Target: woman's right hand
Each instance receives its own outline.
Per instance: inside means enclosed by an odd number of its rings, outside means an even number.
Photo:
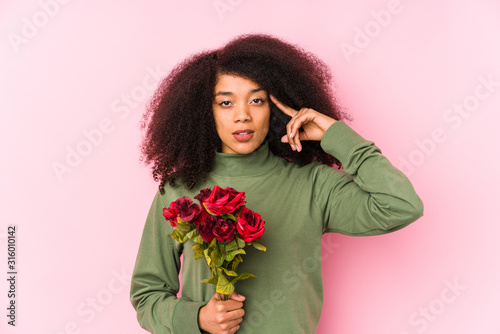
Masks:
[[[245,297],[236,293],[231,294],[229,300],[223,301],[219,301],[216,293],[205,306],[200,309],[198,316],[198,324],[199,328],[213,334],[234,334],[240,327],[239,325],[243,319],[244,312],[243,307],[243,303]]]

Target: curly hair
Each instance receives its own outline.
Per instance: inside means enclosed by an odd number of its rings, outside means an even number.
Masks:
[[[221,74],[237,75],[254,81],[285,104],[297,110],[304,107],[311,108],[338,120],[346,117],[336,105],[330,85],[332,77],[326,64],[314,55],[296,46],[269,35],[261,34],[251,34],[237,37],[221,48],[192,55],[176,66],[167,77],[162,80],[147,107],[143,119],[142,127],[145,131],[141,151],[144,162],[151,165],[154,181],[160,181],[159,189],[162,194],[167,181],[173,187],[182,184],[190,190],[197,183],[205,180],[212,168],[216,151],[221,149],[221,141],[217,134],[212,107],[217,76]],[[271,112],[269,132],[266,139],[272,154],[302,165],[315,161],[332,166],[336,165],[341,169],[341,164],[337,159],[323,151],[317,141],[302,141],[303,150],[299,152],[291,150],[290,145],[282,143],[280,139],[286,134],[286,125],[291,118],[282,112],[270,101]]]

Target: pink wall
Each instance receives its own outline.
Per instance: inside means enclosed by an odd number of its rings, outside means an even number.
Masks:
[[[4,0],[0,5],[0,117],[1,135],[0,247],[1,277],[7,276],[7,224],[17,224],[17,327],[7,326],[8,281],[0,279],[0,333],[142,333],[128,299],[129,282],[145,217],[156,188],[147,170],[138,160],[139,122],[144,103],[159,78],[190,53],[218,46],[242,32],[268,32],[298,44],[321,56],[331,67],[336,79],[338,100],[355,118],[350,124],[364,136],[376,142],[386,155],[410,177],[425,204],[425,216],[413,225],[392,235],[368,238],[354,238],[337,235],[325,236],[324,276],[325,304],[318,334],[499,333],[500,268],[499,225],[498,131],[500,99],[500,46],[498,37],[500,4],[495,0],[460,1],[304,1],[224,0],[184,1],[81,1],[43,0],[17,2]]]

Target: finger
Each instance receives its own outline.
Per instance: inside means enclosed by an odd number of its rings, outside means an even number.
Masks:
[[[245,313],[244,309],[240,308],[229,312],[227,312],[227,321],[231,321],[240,319],[239,323],[242,320]]]
[[[316,113],[313,109],[307,108],[302,108],[297,115],[294,116],[291,122],[290,127],[290,131],[294,140],[294,144],[297,148],[299,152],[302,150],[302,146],[301,141],[304,140],[311,140],[306,132],[299,132],[300,128],[305,125],[310,123],[314,123],[316,119]]]
[[[301,132],[299,131],[298,133],[300,141],[306,140],[310,140],[305,133],[306,132]],[[282,136],[280,140],[283,143],[289,143],[288,136],[288,134],[286,134]]]
[[[228,312],[228,314],[218,321],[218,328],[223,331],[220,333],[234,333],[238,330],[240,326],[239,325],[243,320],[243,319],[242,315],[236,318],[232,318],[228,316],[229,314]]]
[[[306,132],[300,132],[298,133],[300,141],[308,141],[312,140],[304,133]],[[288,135],[285,135],[281,137],[280,141],[283,143],[288,143]]]
[[[299,153],[302,149],[302,146],[300,140],[300,135],[298,131],[297,130],[297,134],[293,137],[294,139],[294,145],[296,148]]]
[[[291,148],[297,150],[299,153],[302,149],[302,146],[300,140],[300,136],[301,136],[299,131],[301,126],[304,124],[302,115],[308,110],[306,108],[302,108],[291,120],[288,124],[287,126],[287,130],[289,134],[290,142],[293,147]]]
[[[237,332],[240,328],[240,327],[241,326],[237,325],[233,327],[232,327],[229,332],[229,334],[233,334]]]
[[[235,310],[242,309],[243,305],[243,302],[239,301],[232,300],[229,300],[225,301],[220,301],[221,305],[223,306],[222,309],[223,310],[227,312],[233,311]]]
[[[300,114],[296,115],[294,122],[295,122],[296,126],[294,130],[299,128],[305,125],[310,123],[310,125],[316,128],[321,131],[320,127],[316,124],[317,118],[318,113],[312,109],[306,108],[302,108]]]
[[[291,137],[295,137],[298,133],[300,128],[307,123],[314,120],[314,114],[311,112],[314,110],[307,108],[301,108],[296,115],[293,116],[289,123],[290,123],[290,133]]]
[[[303,107],[299,112],[294,118],[295,118],[291,129],[294,140],[294,144],[296,147],[298,152],[302,151],[302,146],[300,140],[300,131],[299,133],[300,128],[303,124],[301,120],[301,115],[306,111]]]
[[[213,302],[217,303],[221,301],[219,298],[219,294],[217,292],[212,296],[211,300],[213,300]]]
[[[286,127],[287,131],[287,141],[290,145],[292,150],[294,151],[297,150],[294,139],[292,133],[292,126],[294,121],[293,117],[291,121],[287,123]]]
[[[244,301],[246,298],[242,295],[239,294],[235,292],[230,295],[230,299],[238,301]]]
[[[228,329],[237,325],[243,321],[243,317],[245,313],[243,309],[233,311],[224,313],[219,319],[218,321],[221,326],[224,326],[225,329]]]
[[[282,142],[289,142],[291,147],[293,151],[297,150],[300,146],[300,142],[297,143],[298,139],[293,139],[296,134],[296,133],[290,131],[290,128],[293,123],[293,117],[297,115],[298,111],[281,103],[276,97],[270,94],[270,97],[272,101],[276,104],[276,106],[286,114],[291,117],[292,117],[292,122],[288,124],[287,125],[287,130],[288,138]],[[297,144],[299,145],[298,147]]]
[[[227,323],[227,328],[232,328],[239,325],[243,320],[243,318],[237,318],[239,319],[232,320],[228,322]]]
[[[271,94],[269,95],[273,103],[282,111],[289,116],[293,117],[298,111],[290,107],[289,107],[282,103],[278,100]]]
[[[237,332],[240,328],[240,326],[235,326],[237,327],[233,327],[230,331],[229,334],[233,334]]]
[[[302,150],[302,146],[300,140],[300,134],[299,129],[295,129],[297,130],[293,130],[293,134],[294,146],[295,146],[297,151],[300,152]]]

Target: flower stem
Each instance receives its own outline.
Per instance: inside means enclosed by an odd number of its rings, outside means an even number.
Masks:
[[[219,293],[217,293],[218,297],[218,300],[221,301],[225,301],[230,300],[230,296],[225,294]]]

